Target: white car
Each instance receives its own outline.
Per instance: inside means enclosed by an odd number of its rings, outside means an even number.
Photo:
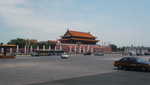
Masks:
[[[62,54],[61,57],[63,59],[67,59],[71,56],[67,54],[66,54]]]

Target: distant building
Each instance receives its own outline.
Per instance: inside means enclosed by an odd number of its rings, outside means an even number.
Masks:
[[[68,30],[62,37],[60,40],[61,43],[68,44],[85,44],[92,45],[96,45],[96,43],[100,40],[96,40],[96,37],[89,33],[83,32],[74,31]]]
[[[61,38],[60,40],[59,38],[56,49],[60,49],[66,51],[64,52],[75,53],[85,53],[89,52],[93,53],[98,52],[110,52],[112,51],[110,47],[108,46],[103,46],[97,45],[97,41],[98,42],[100,41],[95,39],[97,38],[90,33],[82,32],[81,32],[69,30],[67,30],[67,31]]]

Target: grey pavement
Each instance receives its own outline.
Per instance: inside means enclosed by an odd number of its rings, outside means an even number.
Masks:
[[[74,78],[66,79],[59,80],[47,82],[40,83],[36,84],[31,84],[34,85],[150,85],[150,73],[137,72],[127,71],[128,72],[124,71],[117,71],[119,72],[114,72],[99,74],[88,76]]]
[[[114,68],[112,64],[114,60],[116,60],[120,58],[120,56],[111,55],[108,55],[104,56],[72,56],[68,59],[67,60],[63,60],[58,56],[46,56],[36,57],[24,56],[19,56],[15,59],[1,59],[0,62],[0,85],[101,85],[129,85],[133,85],[138,82],[140,83],[138,84],[145,83],[142,85],[145,85],[150,84],[149,79],[150,81],[150,75],[149,73],[129,71],[120,71],[114,70]]]

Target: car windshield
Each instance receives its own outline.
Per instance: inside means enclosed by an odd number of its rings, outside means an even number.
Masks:
[[[145,60],[141,58],[137,58],[137,62],[145,62]]]

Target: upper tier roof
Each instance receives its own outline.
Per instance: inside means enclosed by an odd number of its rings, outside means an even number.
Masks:
[[[68,30],[66,34],[65,35],[69,34],[69,35],[77,37],[81,37],[92,38],[96,38],[96,37],[89,33],[84,32],[80,32],[76,31]]]

